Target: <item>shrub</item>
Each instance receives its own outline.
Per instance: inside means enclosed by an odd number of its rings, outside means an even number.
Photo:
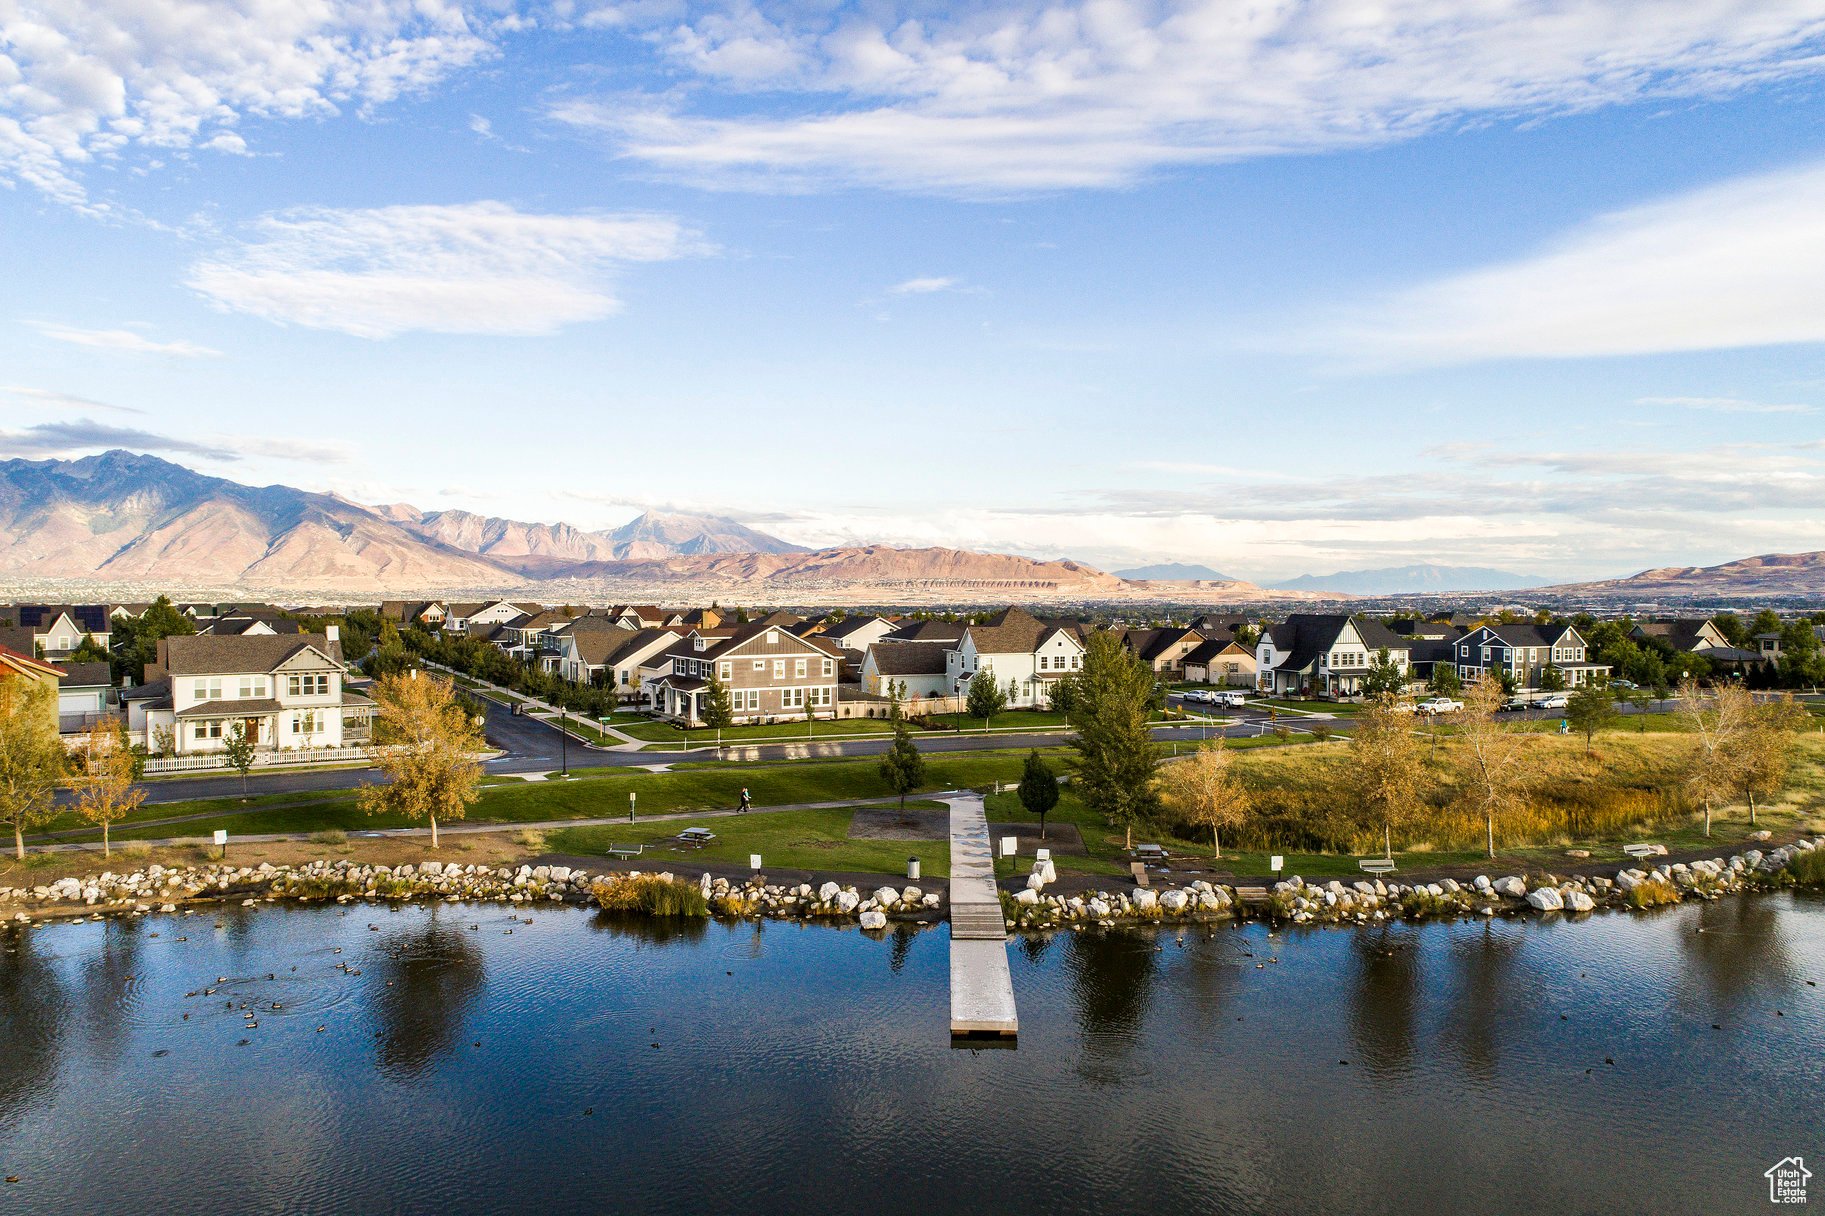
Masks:
[[[695,884],[666,880],[650,874],[637,877],[621,877],[599,880],[592,886],[592,893],[600,909],[613,912],[641,913],[651,916],[674,916],[705,917],[709,915],[709,908],[701,888]]]
[[[1669,884],[1657,879],[1641,883],[1624,894],[1623,899],[1631,908],[1642,909],[1679,903],[1680,898],[1676,890]]]
[[[1787,867],[1796,882],[1809,885],[1825,885],[1825,849],[1815,849],[1797,854],[1791,858]]]
[[[340,845],[347,842],[347,833],[341,829],[327,829],[309,834],[308,840],[312,843],[331,845]]]
[[[530,850],[537,852],[543,852],[546,848],[546,837],[543,831],[532,829],[527,829],[516,833],[513,837],[514,842]]]
[[[142,859],[150,856],[152,852],[152,846],[147,841],[132,841],[121,846],[120,851],[129,858]]]

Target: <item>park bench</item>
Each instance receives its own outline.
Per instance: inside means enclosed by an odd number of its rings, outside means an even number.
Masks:
[[[640,843],[627,844],[611,843],[607,850],[610,855],[620,857],[636,857],[642,854],[645,845]]]
[[[1363,872],[1373,875],[1383,875],[1394,872],[1396,866],[1393,861],[1385,858],[1365,858],[1359,860],[1359,867]]]
[[[1641,860],[1648,857],[1662,854],[1664,850],[1659,846],[1649,843],[1633,843],[1624,845],[1622,851],[1636,860]]]

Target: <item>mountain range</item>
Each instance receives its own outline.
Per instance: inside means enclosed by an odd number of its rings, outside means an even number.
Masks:
[[[1128,569],[1115,572],[1118,577],[1133,581],[1193,581],[1227,583],[1239,581],[1201,564],[1161,563],[1143,567]]]
[[[1549,583],[1547,579],[1492,568],[1431,565],[1411,565],[1338,572],[1326,575],[1308,575],[1276,583],[1278,589],[1290,591],[1327,591],[1366,596],[1505,590],[1541,587]]]
[[[1825,594],[1825,551],[1794,554],[1764,554],[1707,567],[1668,567],[1647,570],[1625,578],[1553,586],[1540,589],[1555,595],[1620,599],[1781,597]]]

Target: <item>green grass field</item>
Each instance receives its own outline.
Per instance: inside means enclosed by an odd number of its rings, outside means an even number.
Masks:
[[[919,857],[923,877],[947,878],[949,853],[947,841],[857,840],[847,836],[853,808],[782,812],[706,820],[701,824],[717,834],[717,839],[703,846],[679,844],[675,838],[689,823],[638,823],[625,827],[579,827],[547,832],[546,847],[553,852],[581,856],[606,856],[611,845],[639,843],[649,846],[635,864],[689,872],[693,863],[714,862],[746,866],[751,854],[760,854],[765,867],[830,871],[852,871],[904,877],[908,857]],[[942,803],[913,800],[907,806],[931,812],[944,809]]]

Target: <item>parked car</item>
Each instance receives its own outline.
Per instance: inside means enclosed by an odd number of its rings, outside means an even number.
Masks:
[[[1562,693],[1554,693],[1534,703],[1533,707],[1545,710],[1562,710],[1569,707],[1569,699],[1567,695]]]
[[[1418,710],[1414,703],[1406,701],[1397,701],[1391,707],[1392,712],[1407,714],[1414,713]]]
[[[1214,695],[1206,690],[1198,689],[1190,689],[1182,694],[1182,699],[1187,702],[1208,703],[1212,701]]]
[[[1514,697],[1503,703],[1498,709],[1502,712],[1523,712],[1532,707],[1532,703],[1522,697]]]
[[[1612,688],[1627,690],[1636,690],[1641,687],[1637,684],[1628,680],[1618,679],[1608,681],[1608,686]]]
[[[1231,707],[1243,707],[1246,703],[1246,695],[1238,690],[1215,691],[1210,696],[1213,704]]]
[[[1441,696],[1437,696],[1420,701],[1416,707],[1417,712],[1428,714],[1439,714],[1461,712],[1464,708],[1464,702]]]

